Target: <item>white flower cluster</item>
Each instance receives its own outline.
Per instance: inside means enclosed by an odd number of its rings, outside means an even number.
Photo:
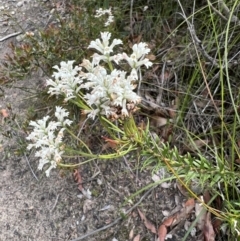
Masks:
[[[129,115],[129,112],[133,112],[136,110],[136,106],[142,99],[133,91],[136,87],[136,83],[139,79],[138,72],[141,66],[150,67],[152,64],[146,56],[150,51],[146,43],[133,44],[132,53],[129,57],[126,53],[120,53],[115,55],[111,55],[115,46],[122,44],[121,39],[115,39],[110,43],[111,33],[107,32],[101,32],[101,39],[96,39],[95,41],[91,41],[88,47],[96,50],[100,53],[94,53],[92,57],[92,63],[88,60],[84,59],[80,66],[82,66],[73,68],[73,61],[61,62],[61,67],[55,66],[53,67],[59,71],[53,74],[56,80],[57,81],[47,80],[47,85],[51,86],[48,92],[52,94],[60,95],[61,94],[65,96],[65,101],[75,97],[81,89],[85,89],[87,93],[83,97],[86,102],[92,110],[85,110],[84,112],[94,119],[96,115],[100,114],[112,119],[116,119],[120,117],[125,117]],[[112,61],[119,65],[120,61],[125,61],[130,65],[131,69],[130,75],[123,71],[114,69],[109,73],[104,67],[99,64],[102,61],[112,66]],[[84,72],[82,68],[86,69]]]
[[[150,62],[148,58],[144,58],[146,57],[144,56],[150,52],[150,49],[148,48],[146,43],[141,42],[138,44],[134,44],[132,48],[133,52],[129,57],[126,53],[124,53],[122,54],[122,58],[126,60],[131,67],[133,69],[137,70],[140,66],[145,65],[148,69],[148,67],[152,66],[152,62]]]
[[[75,98],[81,87],[80,86],[82,82],[82,80],[78,75],[79,71],[81,71],[81,67],[77,66],[73,68],[73,65],[74,61],[70,61],[66,62],[62,61],[60,64],[60,69],[57,65],[52,67],[58,71],[54,72],[52,76],[55,80],[50,79],[46,80],[46,84],[47,86],[51,86],[48,91],[49,94],[54,95],[61,95],[65,96],[65,101],[67,101],[73,98]]]
[[[63,133],[66,125],[71,125],[72,121],[66,118],[69,114],[66,110],[62,108],[57,106],[56,108],[55,115],[58,121],[48,121],[50,116],[46,116],[42,119],[37,121],[30,121],[30,125],[34,127],[33,131],[30,134],[26,139],[31,141],[34,143],[28,145],[28,149],[36,148],[37,150],[35,156],[40,158],[39,162],[38,169],[41,170],[45,164],[51,164],[45,172],[48,177],[52,168],[56,168],[57,164],[61,161],[62,157],[61,157],[64,152],[64,146],[62,143]]]
[[[85,113],[89,113],[89,116],[93,118],[98,114],[105,115],[109,118],[114,119],[119,118],[119,116],[123,117],[128,116],[128,111],[133,111],[135,108],[135,104],[138,104],[142,99],[134,92],[135,86],[131,81],[135,79],[131,75],[126,78],[126,72],[118,70],[114,70],[109,74],[107,74],[106,70],[99,66],[93,71],[96,73],[87,73],[83,75],[89,80],[83,87],[91,89],[90,92],[85,95],[84,98],[89,106],[92,108],[92,111],[85,111]]]
[[[106,14],[108,15],[108,18],[104,25],[107,27],[108,26],[113,22],[114,22],[114,16],[112,15],[111,8],[103,10],[102,8],[98,8],[100,9],[96,10],[96,14],[95,16],[96,18],[100,18],[102,16]]]
[[[98,65],[100,61],[100,60],[107,61],[115,60],[111,58],[110,59],[110,55],[113,51],[113,48],[117,45],[122,44],[122,40],[118,39],[114,39],[110,46],[109,43],[109,41],[111,37],[111,33],[107,32],[101,32],[101,40],[99,39],[94,40],[96,41],[91,41],[89,46],[87,47],[89,48],[93,48],[100,52],[102,54],[100,55],[96,53],[93,55],[93,59],[95,60],[94,64]]]

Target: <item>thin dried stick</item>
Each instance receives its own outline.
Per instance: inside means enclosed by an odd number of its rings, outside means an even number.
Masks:
[[[133,12],[133,4],[134,0],[131,0],[130,15],[130,25],[131,37],[133,37],[133,14],[132,16]]]
[[[213,4],[209,2],[209,4],[213,11],[219,15],[223,20],[228,21],[228,19],[218,10],[212,5]]]
[[[59,193],[56,198],[55,202],[51,210],[49,211],[52,212],[54,210],[57,204],[59,197]]]
[[[33,170],[27,157],[25,153],[24,152],[24,156],[31,171],[34,177],[38,182],[39,180],[35,174]]]
[[[0,39],[0,42],[2,42],[12,37],[14,37],[21,34],[23,32],[15,32],[17,33],[13,33],[6,36]]]

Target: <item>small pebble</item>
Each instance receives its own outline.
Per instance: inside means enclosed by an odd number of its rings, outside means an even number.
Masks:
[[[24,34],[20,34],[22,35],[18,35],[16,38],[17,41],[20,42],[27,36]]]
[[[16,6],[18,7],[22,7],[23,6],[23,2],[21,1],[17,3]]]

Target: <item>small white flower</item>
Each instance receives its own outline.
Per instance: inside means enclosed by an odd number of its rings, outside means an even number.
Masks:
[[[97,50],[101,53],[106,56],[108,56],[113,52],[113,48],[117,45],[122,44],[122,41],[119,39],[114,39],[111,45],[109,47],[109,41],[111,37],[111,33],[107,32],[101,32],[101,37],[102,41],[99,39],[94,40],[96,41],[91,41],[89,46],[87,47],[89,48],[93,48]]]
[[[56,166],[56,162],[52,161],[50,162],[50,166],[45,172],[46,176],[49,177],[51,169],[56,168],[57,164]]]
[[[143,11],[146,11],[148,8],[148,6],[144,6]]]
[[[69,114],[70,113],[66,111],[66,110],[59,106],[56,106],[56,108],[55,115],[60,123],[63,123],[65,118],[68,117]]]
[[[143,56],[144,56],[150,52],[150,49],[148,48],[146,43],[141,42],[137,44],[134,44],[132,48],[133,52],[136,56],[137,59],[139,59]]]
[[[48,116],[44,116],[42,120],[39,120],[35,122],[36,121],[30,121],[29,125],[34,127],[39,130],[45,130],[47,126],[47,122],[50,117]]]
[[[100,61],[103,60],[104,62],[108,62],[109,58],[107,56],[103,55],[99,55],[98,53],[94,53],[92,57],[94,65],[99,65]]]
[[[102,8],[98,8],[100,9],[96,10],[96,14],[95,17],[98,18],[106,14],[108,14],[108,18],[104,25],[107,26],[109,26],[113,21],[114,23],[114,16],[112,15],[111,8],[104,10]]]
[[[75,98],[81,87],[81,84],[83,81],[79,73],[81,71],[81,67],[77,66],[76,65],[73,69],[73,65],[74,61],[69,61],[65,62],[63,60],[60,64],[60,67],[56,65],[52,67],[58,71],[53,73],[54,81],[51,79],[46,80],[46,86],[50,86],[48,92],[49,94],[54,95],[64,95],[65,97],[65,101],[67,101],[73,98]]]
[[[94,110],[90,110],[86,111],[85,109],[84,113],[88,114],[88,117],[92,118],[94,120],[97,115],[99,114],[100,110],[98,109],[92,109]]]
[[[109,26],[113,21],[114,23],[114,16],[113,15],[109,15],[108,19],[107,20],[104,25],[105,25],[105,27]]]
[[[73,62],[74,64],[75,60],[70,61],[70,60],[66,62],[65,61],[61,61],[60,64],[60,69],[58,65],[53,66],[54,69],[58,70],[58,72],[62,73],[60,74],[66,73],[64,74],[68,74],[70,73],[75,76],[78,72],[79,70],[80,72],[81,68],[77,66],[73,68]]]
[[[83,59],[82,63],[79,65],[85,68],[89,73],[92,73],[94,70],[94,65],[93,61],[92,63],[88,60],[87,59]],[[81,74],[84,72],[79,73]]]
[[[61,143],[64,136],[63,131],[64,133],[65,128],[61,128],[57,135],[55,139],[55,145],[57,146]]]
[[[122,108],[121,112],[123,117],[127,117],[129,114],[126,108]]]
[[[112,61],[113,61],[117,64],[119,64],[119,61],[123,60],[123,55],[121,54],[118,54],[114,55],[109,58],[111,62]]]
[[[41,158],[39,161],[38,169],[41,170],[42,170],[44,165],[50,162],[48,161],[50,160],[44,159]]]
[[[125,53],[122,54],[123,60],[124,58],[133,69],[139,69],[137,68],[141,66],[144,65],[148,68],[148,67],[152,66],[152,62],[149,61],[149,59],[145,58],[145,55],[149,53],[150,51],[150,49],[148,48],[146,43],[141,42],[138,44],[134,44],[132,48],[133,52],[130,56],[130,57]]]
[[[136,69],[132,69],[130,74],[127,79],[130,83],[136,80],[138,80],[138,76],[137,71]]]
[[[102,104],[101,106],[101,110],[102,108],[101,114],[107,116],[107,117],[112,116],[114,115],[116,111],[115,108],[109,106],[109,102],[108,104]]]

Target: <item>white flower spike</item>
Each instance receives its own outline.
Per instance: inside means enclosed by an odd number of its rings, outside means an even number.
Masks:
[[[48,177],[52,168],[56,168],[58,163],[62,160],[62,155],[64,152],[64,144],[62,144],[62,140],[64,136],[65,125],[69,125],[73,122],[66,118],[69,114],[66,110],[61,107],[56,106],[56,110],[55,115],[58,120],[57,122],[53,121],[48,122],[50,116],[43,117],[43,119],[35,122],[31,120],[30,125],[34,127],[33,131],[30,134],[26,139],[32,141],[34,144],[29,144],[27,148],[30,149],[34,148],[37,149],[35,156],[40,158],[38,168],[41,171],[46,164],[50,165],[45,172]],[[59,131],[59,126],[61,128]]]
[[[55,80],[50,79],[46,80],[46,85],[50,87],[48,91],[49,95],[61,95],[65,96],[65,101],[75,98],[81,87],[80,87],[83,81],[81,77],[79,75],[80,70],[81,72],[81,67],[77,66],[76,65],[73,69],[73,65],[74,61],[69,61],[65,62],[63,60],[60,64],[60,67],[56,65],[52,67],[58,71],[53,73],[53,76]]]
[[[107,57],[109,57],[111,52],[113,52],[113,48],[117,45],[122,44],[122,41],[119,39],[114,39],[111,45],[109,47],[109,41],[111,37],[111,33],[107,32],[101,32],[101,37],[102,41],[99,39],[94,40],[96,41],[91,41],[89,46],[87,47],[89,48],[93,48],[97,50],[102,54]]]
[[[152,66],[152,62],[149,61],[149,59],[145,58],[145,55],[149,53],[150,51],[150,49],[148,48],[146,43],[141,42],[138,44],[134,44],[132,48],[133,52],[130,56],[130,57],[125,53],[122,54],[123,59],[125,59],[131,67],[131,68],[136,69],[138,69],[140,66],[145,65],[148,69],[148,67]]]

